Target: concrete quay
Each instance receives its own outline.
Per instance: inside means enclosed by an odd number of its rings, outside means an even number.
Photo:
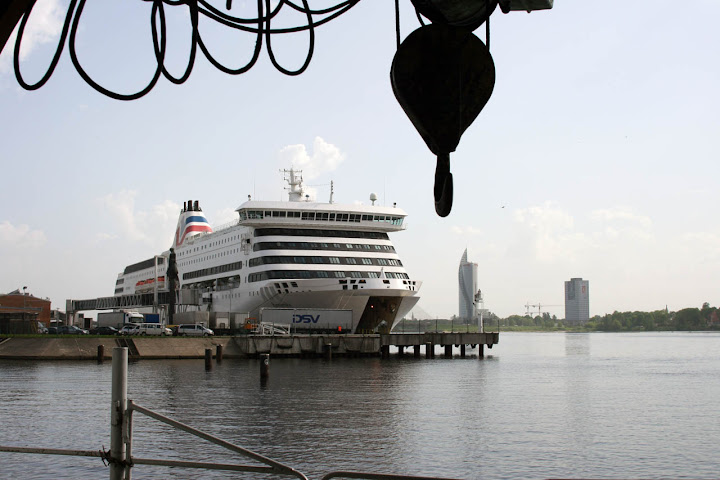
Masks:
[[[363,335],[339,334],[251,335],[208,337],[144,337],[140,336],[114,337],[77,336],[69,337],[28,338],[20,337],[0,338],[0,359],[51,360],[84,360],[111,359],[113,347],[128,347],[130,359],[160,359],[205,358],[208,349],[214,357],[219,353],[224,358],[253,358],[268,354],[273,357],[322,357],[389,356],[390,345],[397,347],[399,354],[403,354],[406,348],[413,348],[416,356],[420,356],[420,348],[424,346],[426,358],[434,358],[437,345],[445,349],[445,357],[452,356],[452,345],[461,346],[461,356],[465,355],[465,345],[479,346],[479,356],[482,357],[484,344],[490,348],[499,341],[499,333],[404,333]]]

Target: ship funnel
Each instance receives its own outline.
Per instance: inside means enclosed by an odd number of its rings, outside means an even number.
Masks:
[[[184,203],[184,207],[179,217],[174,239],[172,247],[174,248],[180,247],[185,241],[189,237],[205,233],[212,233],[212,228],[207,220],[201,212],[199,201],[188,200]]]

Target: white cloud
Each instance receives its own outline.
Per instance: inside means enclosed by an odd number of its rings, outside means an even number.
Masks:
[[[226,207],[215,213],[212,217],[212,223],[213,229],[229,223],[238,220],[238,213],[232,208]],[[207,219],[210,221],[210,218]]]
[[[480,228],[472,226],[452,226],[450,229],[452,233],[463,236],[468,235],[481,235],[484,231]]]
[[[100,199],[103,208],[114,224],[118,226],[118,232],[100,234],[107,239],[116,238],[122,238],[134,242],[140,242],[161,249],[169,248],[180,208],[180,205],[168,200],[151,207],[149,211],[136,211],[134,203],[138,192],[123,190],[116,194],[108,194]]]
[[[16,226],[12,225],[9,221],[0,222],[0,244],[7,247],[13,247],[36,248],[43,246],[47,241],[44,231],[39,230],[32,230],[28,225],[24,224]]]
[[[528,242],[525,246],[530,248],[536,260],[543,262],[552,262],[564,258],[574,258],[578,249],[589,242],[585,235],[574,232],[574,218],[568,213],[564,211],[553,202],[548,201],[542,205],[514,211],[515,221],[526,231],[520,235],[521,243]]]
[[[592,212],[591,216],[593,219],[608,222],[622,222],[626,224],[636,224],[643,228],[648,228],[652,226],[652,222],[650,218],[646,216],[635,214],[630,207],[614,207],[609,209],[599,209]]]
[[[311,156],[304,145],[300,144],[286,146],[280,150],[280,155],[282,164],[286,169],[288,164],[292,164],[295,168],[302,169],[304,180],[310,180],[326,173],[334,171],[345,159],[345,155],[335,146],[326,142],[321,137],[315,137],[313,144],[313,152]]]
[[[25,29],[21,44],[20,59],[25,60],[35,49],[41,45],[57,41],[61,33],[66,9],[61,6],[59,0],[37,0]],[[0,56],[0,73],[8,73],[12,67],[12,60],[18,27],[16,26]]]

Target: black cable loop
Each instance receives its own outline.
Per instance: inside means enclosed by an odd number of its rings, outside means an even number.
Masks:
[[[162,73],[165,78],[171,82],[178,85],[184,83],[189,77],[193,69],[197,51],[199,34],[198,27],[198,11],[197,1],[193,0],[189,0],[187,3],[190,13],[192,30],[191,47],[187,66],[184,74],[180,77],[175,77],[171,74],[169,72],[163,64]]]
[[[79,60],[76,47],[77,33],[82,14],[87,0],[70,0],[61,35],[53,57],[46,72],[38,82],[33,84],[26,82],[21,73],[19,60],[22,38],[34,4],[30,5],[20,21],[14,51],[14,68],[16,78],[21,87],[27,90],[36,90],[43,86],[53,74],[67,40],[71,60],[78,73],[87,84],[100,93],[116,100],[135,100],[149,93],[162,76],[175,84],[183,84],[189,77],[196,61],[198,47],[213,66],[226,73],[235,75],[245,73],[256,64],[262,49],[263,35],[267,42],[268,54],[272,63],[278,71],[287,75],[299,75],[307,69],[314,53],[315,28],[338,17],[359,3],[360,0],[345,0],[333,6],[316,10],[310,8],[308,0],[302,0],[302,5],[291,0],[279,0],[275,8],[271,9],[269,0],[257,0],[258,8],[258,17],[248,19],[231,16],[209,4],[207,0],[140,0],[153,4],[150,17],[153,48],[157,66],[152,78],[147,85],[136,93],[124,94],[114,92],[97,83],[83,68]],[[199,18],[201,14],[207,18],[230,28],[255,34],[256,42],[252,57],[245,66],[235,69],[224,66],[214,58],[203,41],[199,26]],[[164,5],[173,7],[187,6],[190,13],[192,31],[191,46],[187,65],[182,75],[177,77],[169,72],[164,63],[167,50],[167,29]],[[302,66],[296,70],[288,70],[279,64],[272,49],[270,35],[280,33],[296,33],[309,31],[309,44],[306,58]],[[272,19],[278,16],[284,5],[306,15],[307,24],[295,27],[271,29]],[[324,17],[316,20],[313,16]]]
[[[223,65],[213,57],[203,41],[200,33],[198,31],[198,45],[208,61],[218,69],[227,74],[234,75],[243,74],[252,68],[257,61],[262,48],[263,38],[263,30],[260,23],[255,34],[257,34],[256,43],[252,58],[249,61],[246,65],[237,69],[232,69]],[[264,10],[263,0],[257,0],[258,18],[262,18]]]
[[[155,86],[161,74],[162,68],[162,62],[165,52],[165,24],[164,11],[162,7],[162,2],[158,0],[153,0],[153,7],[150,19],[154,19],[157,10],[160,10],[161,28],[161,49],[159,53],[156,48],[157,42],[157,28],[154,21],[152,23],[153,45],[159,60],[157,69],[150,83],[143,89],[133,94],[126,95],[113,92],[103,87],[94,81],[83,69],[78,60],[75,46],[77,30],[82,13],[86,0],[79,0],[69,39],[69,49],[72,62],[79,74],[87,84],[99,92],[111,98],[118,100],[134,100],[140,98],[148,93]]]
[[[314,39],[315,35],[312,14],[307,13],[309,36],[309,41],[308,54],[304,63],[299,69],[294,71],[288,70],[283,67],[276,61],[275,56],[272,50],[270,36],[270,17],[266,22],[267,31],[266,32],[266,37],[267,49],[270,60],[277,70],[287,75],[294,76],[303,73],[307,68],[310,62],[314,52]],[[309,10],[307,0],[302,0],[305,8]],[[270,0],[266,0],[266,5],[269,9]],[[286,0],[280,0],[279,5],[286,3]]]
[[[41,88],[49,79],[52,75],[59,61],[68,33],[77,0],[71,0],[63,26],[62,32],[52,60],[45,73],[39,81],[33,84],[29,84],[25,82],[20,70],[19,57],[20,59],[20,46],[27,22],[36,2],[31,3],[22,18],[18,30],[15,44],[13,64],[16,79],[23,89],[32,91]]]
[[[266,18],[260,14],[259,14],[257,18],[248,19],[231,16],[209,4],[206,0],[198,0],[198,2],[205,9],[201,9],[207,16],[228,26],[232,26],[236,24],[256,24],[259,22],[265,22]],[[268,16],[272,17],[278,14],[282,5],[281,1],[274,10],[268,10]],[[255,30],[253,33],[257,33]]]

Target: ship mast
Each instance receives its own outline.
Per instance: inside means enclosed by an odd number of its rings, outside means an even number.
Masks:
[[[304,192],[302,184],[302,171],[296,171],[292,168],[288,170],[287,169],[281,170],[284,174],[284,178],[288,183],[289,187],[285,187],[289,190],[289,201],[293,202],[297,202],[302,201]]]

